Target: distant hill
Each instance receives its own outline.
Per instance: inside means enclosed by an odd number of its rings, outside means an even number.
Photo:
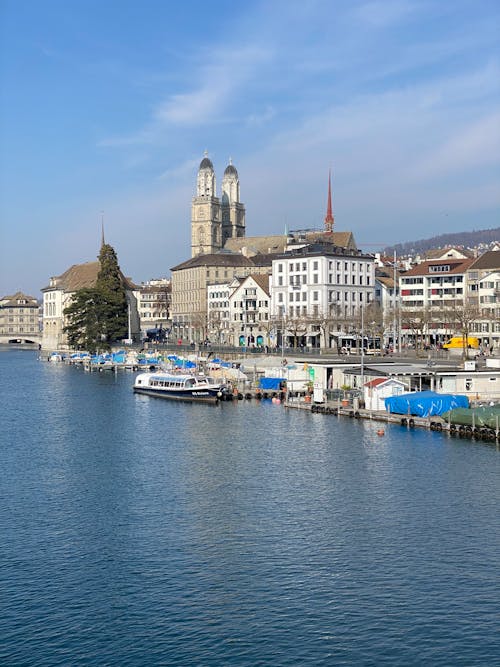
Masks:
[[[462,246],[466,248],[472,248],[482,244],[488,244],[496,241],[500,241],[500,226],[494,229],[482,230],[467,232],[460,232],[444,234],[430,238],[421,240],[402,243],[386,247],[382,252],[387,255],[393,255],[395,250],[397,255],[404,255],[422,253],[434,248],[439,248],[449,246]]]

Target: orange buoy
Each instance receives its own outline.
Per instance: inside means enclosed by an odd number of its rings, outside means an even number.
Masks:
[[[382,429],[380,429],[376,431],[377,435],[381,436],[385,435],[385,431]]]

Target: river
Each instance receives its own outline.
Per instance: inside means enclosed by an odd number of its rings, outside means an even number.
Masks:
[[[377,435],[377,424],[287,409],[271,402],[241,401],[216,406],[178,403],[132,394],[133,373],[86,373],[75,367],[39,361],[37,351],[4,350],[0,352],[1,422],[0,467],[0,664],[8,666],[202,666],[374,665],[488,666],[500,664],[500,524],[500,452],[495,444],[456,439],[437,433],[386,425],[384,437]]]

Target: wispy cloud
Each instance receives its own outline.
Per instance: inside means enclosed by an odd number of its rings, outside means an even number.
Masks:
[[[409,0],[372,0],[374,1],[363,3],[352,12],[361,20],[375,27],[384,27],[398,23],[405,19],[418,10],[418,4]]]

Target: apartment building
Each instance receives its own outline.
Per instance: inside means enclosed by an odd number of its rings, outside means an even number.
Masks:
[[[17,340],[27,341],[36,338],[37,341],[40,334],[39,319],[39,305],[37,299],[21,292],[17,292],[13,295],[7,296],[0,298],[0,339],[4,342]]]
[[[428,338],[430,343],[441,342],[454,333],[456,326],[456,309],[464,306],[467,289],[467,272],[474,260],[450,257],[441,259],[422,262],[400,276],[400,296],[402,331],[406,344],[417,338]]]
[[[272,325],[270,321],[270,300],[269,285],[270,275],[253,274],[240,281],[234,288],[229,298],[230,308],[229,312],[230,320],[230,328],[233,345],[249,347],[261,347],[272,345],[273,339]]]
[[[467,272],[467,294],[468,300],[472,307],[478,310],[476,321],[472,323],[472,331],[477,334],[484,346],[500,348],[500,250],[486,252],[471,264]]]
[[[169,332],[171,324],[170,314],[171,298],[171,282],[169,278],[151,280],[144,283],[134,291],[137,302],[137,308],[139,316],[141,336],[142,340],[146,337],[147,331],[156,330]]]
[[[337,337],[334,332],[347,331],[359,319],[362,309],[367,307],[374,301],[375,281],[375,264],[373,255],[365,255],[361,251],[344,247],[338,247],[325,243],[314,243],[298,247],[291,246],[288,251],[275,258],[272,263],[272,277],[270,286],[271,304],[271,315],[277,322],[281,318],[286,320],[285,338],[297,340],[299,332],[297,325],[302,328],[301,342],[313,346],[332,346],[333,338]]]

